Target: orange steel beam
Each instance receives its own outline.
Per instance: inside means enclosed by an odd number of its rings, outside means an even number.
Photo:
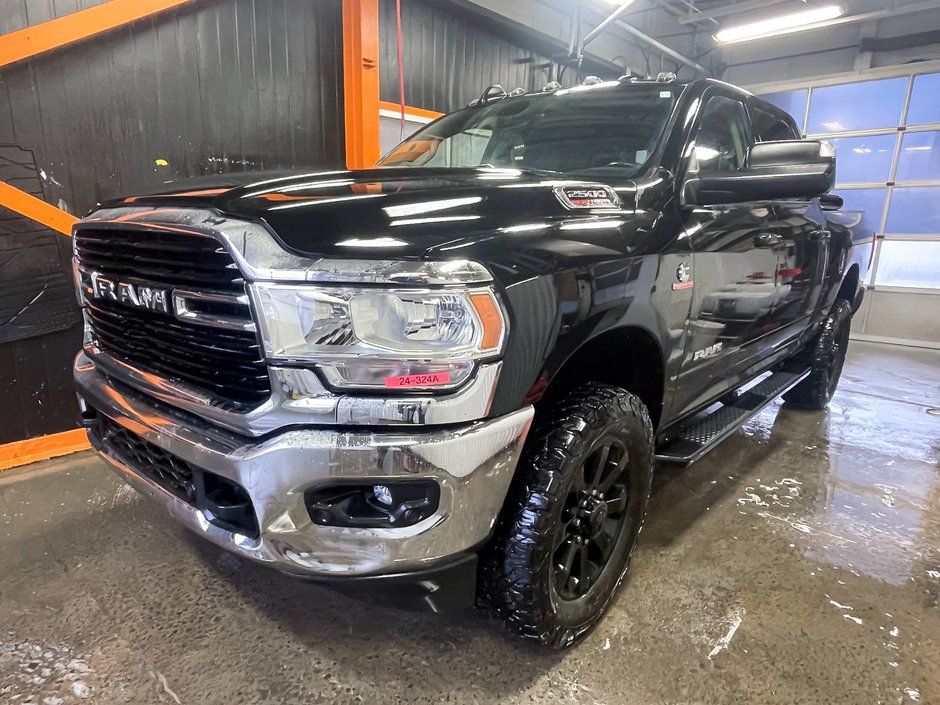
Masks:
[[[380,157],[379,124],[379,27],[378,0],[343,0],[343,38],[346,164],[351,169],[372,167]]]
[[[30,58],[42,53],[79,41],[149,16],[194,1],[190,0],[111,0],[99,5],[0,36],[0,67]]]
[[[4,182],[0,182],[0,205],[42,224],[67,236],[71,234],[71,226],[78,221],[78,218]]]
[[[408,116],[414,116],[434,120],[444,115],[444,113],[406,105],[405,110],[406,120]],[[400,104],[387,101],[379,101],[379,107],[381,109],[400,113],[401,109]]]
[[[90,448],[85,431],[81,429],[73,430],[0,445],[0,470],[3,470],[68,454]]]

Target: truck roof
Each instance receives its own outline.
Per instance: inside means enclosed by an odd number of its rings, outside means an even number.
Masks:
[[[498,101],[559,95],[571,96],[581,92],[589,93],[598,90],[641,90],[668,89],[684,94],[691,92],[695,95],[701,95],[711,86],[718,86],[736,93],[750,102],[758,102],[762,109],[790,122],[794,118],[778,107],[756,96],[746,89],[714,78],[701,78],[689,80],[678,80],[671,73],[668,77],[646,78],[629,77],[625,76],[615,80],[602,80],[595,77],[589,77],[578,86],[564,87],[552,82],[539,91],[526,92],[521,89],[516,89],[507,93],[498,83],[487,87],[480,96],[463,109],[477,107]]]
[[[738,86],[712,78],[703,78],[688,80],[677,80],[672,73],[670,77],[640,78],[624,76],[613,80],[602,80],[596,77],[589,77],[576,86],[564,87],[556,82],[549,83],[542,90],[527,92],[518,88],[508,93],[498,84],[489,85],[482,93],[480,97],[471,102],[467,107],[474,107],[499,100],[510,100],[523,97],[548,96],[560,94],[568,95],[582,91],[624,88],[648,89],[655,88],[673,88],[678,87],[684,90],[691,89],[703,93],[709,86],[718,85],[739,93],[743,96],[753,96],[750,92]]]

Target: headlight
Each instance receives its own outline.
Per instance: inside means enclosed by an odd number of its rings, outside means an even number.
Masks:
[[[314,363],[329,384],[339,387],[362,388],[447,388],[459,385],[472,373],[475,361],[499,354],[505,333],[504,317],[493,291],[488,288],[460,289],[402,289],[348,288],[256,283],[254,287],[261,318],[261,329],[268,358],[276,361]]]

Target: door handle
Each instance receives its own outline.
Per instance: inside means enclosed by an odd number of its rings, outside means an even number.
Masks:
[[[772,233],[760,233],[754,237],[754,246],[758,248],[768,248],[776,246],[782,243],[783,239],[780,235]]]
[[[824,241],[830,239],[831,234],[829,230],[815,230],[810,232],[810,239],[814,241]]]

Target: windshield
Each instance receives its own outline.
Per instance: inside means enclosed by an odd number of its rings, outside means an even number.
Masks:
[[[562,90],[555,93],[516,97],[462,110],[446,116],[413,135],[378,163],[382,166],[459,167],[490,166],[504,168],[543,170],[571,175],[631,179],[645,165],[660,139],[681,87],[669,85],[616,85],[618,86]]]

